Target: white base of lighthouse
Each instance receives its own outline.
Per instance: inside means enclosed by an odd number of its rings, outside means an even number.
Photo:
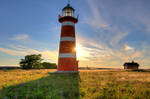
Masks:
[[[78,71],[56,71],[56,73],[78,73]]]
[[[79,71],[55,71],[57,72],[50,72],[48,73],[53,74],[56,73],[55,74],[68,73],[79,73]]]

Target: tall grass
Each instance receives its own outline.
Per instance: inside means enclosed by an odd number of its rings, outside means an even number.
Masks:
[[[115,71],[107,70],[88,70],[90,71],[82,70],[78,73],[80,74],[50,74],[47,72],[54,71],[56,70],[27,70],[29,71],[23,70],[14,70],[6,71],[8,70],[4,71],[0,71],[0,99],[11,99],[9,98],[16,99],[150,99],[150,72],[141,72],[129,71],[113,70]]]

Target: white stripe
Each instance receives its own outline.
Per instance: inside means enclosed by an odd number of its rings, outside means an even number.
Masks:
[[[75,42],[75,38],[73,37],[61,37],[60,41],[71,41]]]
[[[59,56],[59,58],[76,58],[76,55],[72,53],[60,53]]]
[[[70,25],[74,26],[74,23],[72,22],[62,22],[62,26],[66,25]]]

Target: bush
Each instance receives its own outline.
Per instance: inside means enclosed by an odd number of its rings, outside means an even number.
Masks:
[[[20,63],[19,63],[22,68],[25,69],[32,69],[35,68],[33,69],[41,68],[42,67],[41,60],[42,62],[41,54],[35,55],[37,54],[34,54],[30,55],[26,55],[24,59],[21,59]]]
[[[34,54],[30,55],[26,55],[24,59],[21,59],[20,64],[19,62],[21,68],[22,67],[24,69],[56,69],[57,67],[56,63],[42,62],[44,63],[40,62],[44,59],[40,58],[42,57],[41,54],[35,55],[37,54]]]
[[[57,67],[56,63],[43,62],[42,65],[43,68],[46,69],[56,69]]]

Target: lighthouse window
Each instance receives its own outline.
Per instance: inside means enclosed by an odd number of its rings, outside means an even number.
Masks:
[[[73,13],[74,13],[72,9],[65,9],[63,12],[63,16],[72,16],[73,18]]]

